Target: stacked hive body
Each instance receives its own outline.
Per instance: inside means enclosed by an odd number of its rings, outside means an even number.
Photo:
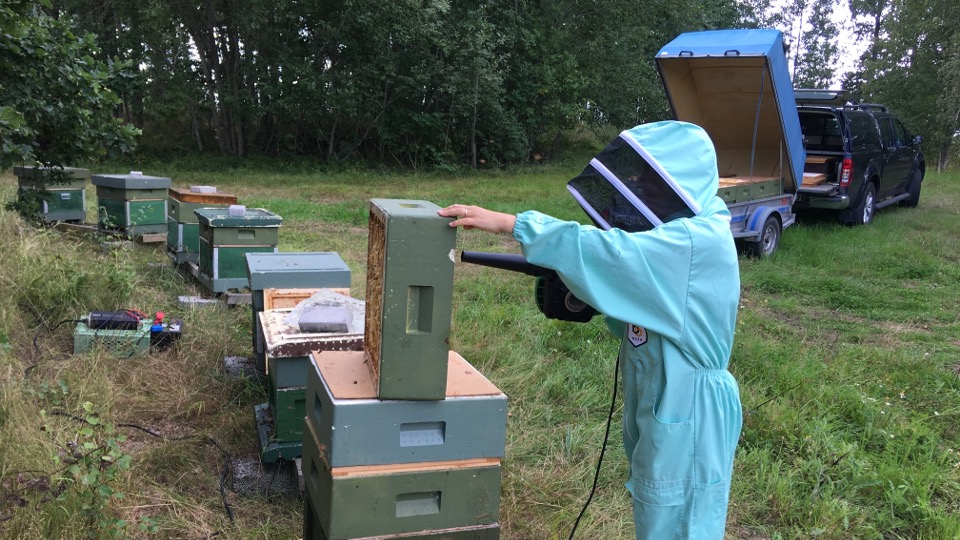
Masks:
[[[230,289],[243,289],[249,286],[246,267],[246,254],[251,253],[277,253],[279,229],[282,223],[281,217],[263,209],[250,209],[241,207],[235,210],[228,208],[203,208],[195,210],[199,225],[198,280],[214,293],[223,293]]]
[[[492,540],[499,537],[498,515],[500,484],[500,461],[504,452],[507,409],[507,397],[447,345],[450,324],[454,235],[448,219],[436,217],[437,206],[421,201],[372,200],[371,209],[364,352],[313,352],[308,377],[302,467],[305,487],[304,538],[330,540],[374,538],[474,539]]]
[[[178,188],[168,188],[167,238],[168,254],[176,264],[197,263],[199,256],[199,221],[194,211],[201,208],[224,208],[237,203],[237,197],[229,194],[216,192],[216,189],[208,186],[194,186],[188,189]]]
[[[92,175],[91,183],[97,187],[98,223],[100,229],[119,232],[131,237],[137,237],[149,234],[160,234],[165,232],[167,227],[167,191],[172,181],[168,178],[141,175],[138,171],[129,174]]]
[[[14,172],[18,179],[18,198],[23,200],[30,195],[35,195],[38,200],[38,216],[45,221],[50,222],[60,221],[79,222],[86,221],[86,185],[90,178],[90,172],[86,169],[75,168],[51,169],[36,167],[15,167]]]
[[[339,255],[333,252],[298,252],[296,253],[247,253],[246,258],[247,276],[251,292],[252,312],[252,345],[258,368],[262,371],[265,369],[265,352],[262,329],[258,316],[265,309],[265,290],[315,289],[326,288],[334,289],[343,294],[349,295],[351,276],[349,268]],[[304,371],[302,386],[306,384],[306,372]],[[283,294],[272,293],[274,299]]]
[[[500,460],[504,451],[507,397],[456,353],[449,352],[446,400],[384,400],[377,398],[374,380],[361,352],[314,352],[312,371],[308,382],[302,467],[306,489],[305,538],[322,537],[335,540],[420,533],[426,538],[443,538],[442,531],[465,529],[473,535],[462,538],[496,538],[500,484]]]
[[[291,460],[302,455],[306,394],[311,351],[362,351],[363,333],[305,333],[285,321],[291,309],[261,311],[258,322],[263,332],[266,351],[266,370],[269,381],[268,402],[254,406],[254,412],[257,426],[262,463],[272,463],[282,459]],[[362,301],[353,300],[358,304],[362,307]]]
[[[303,436],[305,392],[310,352],[316,350],[362,350],[362,333],[305,333],[284,321],[298,301],[308,299],[311,293],[326,287],[343,294],[349,294],[351,275],[349,269],[338,254],[329,252],[312,253],[251,253],[246,255],[248,277],[251,288],[254,338],[253,343],[258,369],[267,373],[269,380],[269,402],[254,407],[261,453],[262,463],[273,463],[280,459],[292,459],[300,456]]]

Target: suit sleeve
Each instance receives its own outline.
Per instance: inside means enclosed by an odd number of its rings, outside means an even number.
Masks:
[[[562,221],[534,211],[518,214],[513,234],[529,262],[555,270],[571,292],[609,318],[642,326],[676,340],[682,337],[690,270],[691,240],[686,227],[678,220],[646,232],[628,233],[618,229],[606,231],[574,222]]]

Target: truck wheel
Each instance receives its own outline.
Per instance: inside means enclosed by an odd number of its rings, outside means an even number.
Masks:
[[[913,177],[907,191],[910,197],[899,202],[900,207],[915,207],[918,205],[920,198],[920,193],[923,176],[919,169],[914,171]]]
[[[848,223],[852,225],[868,225],[873,219],[876,208],[876,187],[870,182],[866,188],[863,198],[859,206],[852,212],[851,219]]]
[[[780,221],[774,214],[767,217],[761,230],[759,240],[755,242],[747,242],[748,251],[751,256],[761,258],[770,256],[777,250],[782,232]]]

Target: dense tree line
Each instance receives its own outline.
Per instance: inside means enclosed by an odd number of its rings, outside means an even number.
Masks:
[[[727,0],[677,0],[639,4],[632,0],[461,0],[316,0],[307,2],[300,0],[62,0],[54,4],[59,15],[69,15],[98,36],[104,59],[129,60],[140,72],[119,87],[123,117],[144,129],[143,147],[156,150],[215,150],[228,154],[310,154],[331,160],[364,159],[413,167],[441,163],[497,164],[550,156],[565,135],[582,128],[621,127],[666,117],[668,110],[652,60],[657,49],[684,30],[737,26],[744,17],[741,6]]]
[[[838,62],[845,53],[838,43],[853,32],[866,51],[842,83],[860,99],[886,103],[915,131],[925,136],[929,162],[946,166],[960,121],[960,3],[935,0],[789,0],[772,9],[770,0],[462,0],[43,0],[45,13],[98,36],[90,54],[111,73],[104,83],[120,98],[115,115],[143,130],[142,149],[158,154],[213,151],[231,155],[308,155],[331,161],[363,160],[414,168],[442,164],[494,165],[551,157],[562,142],[582,133],[601,133],[600,141],[619,129],[670,116],[653,60],[656,51],[680,32],[714,28],[773,26],[785,32],[796,87],[836,86]],[[853,17],[845,25],[835,18],[838,1],[848,5]]]

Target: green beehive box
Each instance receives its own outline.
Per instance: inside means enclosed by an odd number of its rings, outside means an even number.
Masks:
[[[231,216],[229,208],[204,208],[194,210],[200,224],[200,237],[213,246],[251,246],[278,245],[278,229],[282,224],[282,218],[264,209],[255,209],[247,208],[242,216]],[[246,278],[246,271],[244,266],[243,273]]]
[[[72,189],[50,188],[43,191],[34,190],[29,188],[19,188],[18,193],[18,198],[24,197],[29,191],[39,196],[39,216],[46,222],[65,221],[81,222],[86,220],[85,189]]]
[[[175,263],[179,265],[190,262],[194,263],[198,262],[199,254],[199,225],[196,223],[181,223],[171,219],[167,221],[167,241],[168,253]]]
[[[165,232],[167,228],[166,221],[166,199],[148,200],[134,200],[106,199],[98,197],[98,226],[103,229],[116,229],[121,230],[132,236],[145,234]]]
[[[306,490],[313,504],[319,524],[329,540],[341,540],[483,525],[495,525],[498,520],[501,471],[499,459],[493,458],[377,466],[341,467],[330,468],[323,462],[312,426],[308,425],[303,446],[302,467]]]
[[[100,228],[120,230],[131,236],[165,232],[167,228],[167,202],[166,191],[172,181],[168,178],[143,175],[135,171],[128,174],[115,174],[93,175],[90,180],[97,188],[98,223]]]
[[[294,440],[285,440],[278,437],[274,425],[274,416],[270,403],[263,403],[253,406],[254,418],[261,455],[260,458],[262,463],[267,464],[275,463],[281,459],[289,461],[301,456],[303,443],[302,438],[302,433]]]
[[[38,167],[15,167],[14,172],[18,179],[18,200],[22,200],[26,197],[36,195],[39,199],[39,207],[37,211],[40,218],[47,222],[64,221],[81,222],[86,220],[86,185],[90,178],[89,170],[80,168],[46,169]]]
[[[201,235],[199,242],[198,266],[199,270],[198,279],[212,291],[219,293],[232,289],[243,289],[249,286],[245,270],[245,255],[249,253],[273,253],[278,252],[276,246],[248,246],[226,247],[211,246]]]
[[[302,441],[303,437],[305,410],[305,399],[306,391],[305,387],[294,387],[278,388],[270,386],[270,407],[272,412],[274,425],[274,437],[279,440],[288,441]]]
[[[507,398],[499,389],[455,352],[449,352],[446,400],[377,400],[372,379],[361,352],[328,352],[313,353],[309,372],[306,393],[306,420],[317,437],[321,458],[332,467],[344,467],[499,457],[504,456],[507,416]]]
[[[123,358],[132,357],[145,352],[149,350],[150,342],[150,321],[143,321],[136,330],[120,330],[92,329],[84,323],[78,323],[74,332],[74,354],[80,354],[99,349],[109,353],[113,356]]]
[[[167,200],[167,188],[128,189],[98,185],[97,188],[97,195],[99,199],[109,199],[123,201],[127,200],[132,201],[146,201]],[[95,180],[98,177],[94,176]]]
[[[365,338],[367,357],[380,399],[443,399],[445,392],[448,340],[450,329],[456,232],[449,224],[451,219],[438,216],[439,207],[426,201],[385,199],[371,199],[370,206],[366,299],[367,307]]]
[[[362,351],[362,334],[303,333],[283,321],[291,310],[266,310],[259,314],[258,327],[265,331],[264,341],[267,349],[266,369],[269,381],[269,403],[255,407],[255,417],[260,407],[265,415],[269,410],[270,420],[266,426],[258,426],[260,437],[261,459],[263,463],[271,463],[281,458],[288,459],[299,456],[302,439],[305,413],[305,391],[311,351],[323,350],[340,351],[347,350]]]
[[[499,540],[499,524],[493,524],[437,530],[420,531],[415,533],[406,533],[395,535],[379,535],[352,539],[356,540]],[[304,495],[304,530],[302,538],[306,540],[330,540],[322,529],[315,504],[307,491]]]
[[[271,254],[247,254],[247,271],[251,290],[254,294],[253,308],[263,310],[263,291],[267,289],[326,288],[351,288],[351,273],[349,267],[336,252],[286,252]]]

